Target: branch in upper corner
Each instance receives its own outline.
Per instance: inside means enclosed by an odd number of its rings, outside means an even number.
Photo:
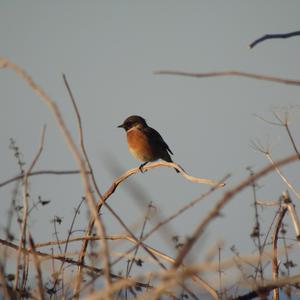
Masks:
[[[157,70],[159,71],[154,71],[154,74],[163,75],[173,75],[191,77],[201,78],[208,77],[232,76],[245,77],[260,80],[275,82],[283,84],[294,85],[300,85],[300,80],[287,79],[278,77],[265,75],[261,75],[259,74],[246,72],[233,70],[225,71],[209,72],[203,73],[185,72],[181,71],[163,70]]]
[[[267,34],[253,41],[249,46],[250,49],[254,48],[256,45],[266,40],[271,39],[283,39],[292,37],[300,35],[300,31],[296,31],[294,32],[279,34]]]

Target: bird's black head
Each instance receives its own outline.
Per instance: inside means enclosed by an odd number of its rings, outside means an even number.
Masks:
[[[147,127],[147,124],[145,119],[137,115],[133,115],[129,117],[128,117],[122,124],[117,127],[122,128],[123,128],[127,131],[134,127],[138,128],[142,128]]]

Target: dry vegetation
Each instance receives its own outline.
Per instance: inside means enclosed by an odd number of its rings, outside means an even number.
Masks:
[[[65,171],[35,170],[35,166],[43,150],[45,132],[42,128],[40,143],[35,156],[29,167],[25,169],[20,150],[15,141],[11,140],[11,147],[20,168],[20,175],[0,183],[0,187],[13,183],[16,185],[8,215],[8,223],[0,243],[1,250],[0,269],[1,295],[5,299],[76,299],[81,298],[90,299],[247,299],[271,297],[276,300],[283,294],[290,299],[299,293],[300,273],[295,272],[295,266],[289,249],[299,247],[300,227],[294,200],[300,200],[300,194],[281,170],[283,166],[296,162],[300,157],[289,123],[289,115],[274,113],[275,120],[274,125],[282,126],[286,131],[294,152],[275,162],[269,147],[263,147],[259,141],[253,142],[253,148],[265,155],[269,163],[263,168],[257,171],[249,169],[249,176],[235,186],[224,186],[228,176],[216,181],[190,176],[176,163],[156,162],[145,166],[146,170],[161,167],[176,167],[185,179],[198,183],[211,185],[210,189],[198,198],[192,201],[167,218],[160,221],[147,233],[145,229],[154,208],[150,203],[138,236],[127,226],[125,221],[110,206],[108,200],[121,183],[134,174],[139,172],[139,168],[132,169],[114,180],[109,189],[104,194],[100,193],[85,149],[81,118],[65,75],[64,82],[77,117],[80,146],[76,145],[55,102],[30,78],[26,71],[6,59],[0,59],[0,69],[10,69],[23,79],[48,107],[52,113],[77,164],[78,170]],[[66,175],[80,173],[85,192],[85,196],[75,210],[72,223],[65,238],[57,238],[44,243],[38,243],[31,234],[28,224],[31,208],[28,189],[29,181],[32,176],[40,176],[44,174]],[[212,245],[207,258],[200,263],[192,262],[186,263],[185,259],[210,223],[218,217],[226,204],[244,189],[251,189],[253,193],[253,205],[255,221],[251,235],[257,250],[251,257],[240,254],[236,248],[232,248],[232,258],[227,260],[222,259],[222,244]],[[169,222],[190,209],[201,200],[214,193],[219,188],[225,192],[216,202],[210,212],[201,220],[187,240],[183,242],[174,236],[174,242],[178,250],[176,258],[162,252],[147,244],[147,239]],[[268,175],[275,171],[286,185],[287,192],[277,196],[277,201],[260,201],[256,196],[257,180]],[[300,85],[300,81],[234,71],[197,74],[169,71],[158,71],[159,74],[179,75],[199,77],[232,75],[243,76],[286,84]],[[122,227],[125,233],[112,236],[106,234],[106,227],[100,213],[103,205]],[[83,234],[73,233],[73,226],[83,203],[87,204],[91,216]],[[260,222],[261,206],[266,210],[273,206],[277,208],[272,222],[268,226],[268,232],[262,232]],[[128,248],[116,259],[111,254],[111,245],[121,241]],[[225,278],[224,271],[235,269],[240,276],[234,283]],[[119,261],[124,261],[124,271],[120,274],[113,273],[114,267]],[[8,260],[13,260],[16,272],[7,272]],[[15,195],[18,190],[22,191],[23,203],[16,203]],[[12,232],[11,221],[17,219],[19,232]],[[75,242],[78,256],[71,255],[68,250]],[[46,200],[40,199],[35,205],[45,206],[50,203]],[[53,219],[54,229],[62,221],[58,216]],[[145,260],[153,262],[151,270],[144,267]],[[53,266],[51,275],[45,265],[50,262]],[[136,274],[132,272],[134,265],[140,267],[140,272]],[[209,280],[207,274],[213,274],[218,280]],[[139,256],[139,249],[143,249],[146,259]],[[293,235],[293,239],[287,239],[287,229]],[[30,274],[35,274],[35,282],[29,280]],[[252,44],[253,47],[270,36]],[[288,221],[292,224],[292,228],[285,227]],[[50,245],[54,251],[48,251]]]

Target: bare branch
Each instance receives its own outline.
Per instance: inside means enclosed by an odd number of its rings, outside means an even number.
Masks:
[[[278,200],[268,201],[264,201],[260,199],[259,198],[256,202],[258,205],[263,206],[278,206],[280,205],[280,201]]]
[[[163,75],[173,75],[180,76],[193,77],[200,78],[211,77],[230,76],[234,76],[250,78],[254,79],[274,82],[278,83],[291,85],[295,85],[299,86],[300,84],[300,80],[285,79],[283,78],[273,76],[263,75],[252,73],[234,70],[224,71],[215,72],[201,73],[185,72],[181,71],[163,70],[159,70],[154,72],[154,74]]]
[[[275,166],[275,163],[270,153],[266,153],[265,155],[272,165],[274,165],[275,169],[277,173],[281,178],[283,181],[289,188],[294,194],[298,199],[299,201],[300,199],[300,193],[289,181],[282,172],[280,168],[277,166]],[[299,155],[297,151],[298,160],[299,159]]]
[[[259,38],[252,42],[249,46],[250,49],[254,48],[256,45],[266,40],[273,39],[284,39],[300,35],[300,31],[294,31],[294,32],[278,34],[267,34]]]
[[[85,146],[84,141],[83,131],[81,118],[76,102],[68,82],[65,74],[63,74],[63,78],[64,82],[69,94],[72,104],[76,114],[78,130],[79,132],[80,144],[82,152],[87,163],[89,168],[89,173],[91,177],[94,187],[95,188],[99,198],[100,196],[101,198],[101,194],[97,184],[95,178],[91,163],[90,163]]]
[[[210,179],[202,178],[195,177],[188,174],[177,164],[164,161],[160,161],[145,165],[143,168],[145,171],[148,170],[156,168],[162,166],[171,167],[176,169],[181,173],[183,177],[190,181],[195,183],[206,184],[213,186],[217,186],[218,182],[214,180]],[[104,201],[115,191],[119,184],[123,182],[125,180],[132,175],[140,172],[140,171],[139,167],[136,167],[127,171],[122,175],[116,179],[114,181],[109,189],[103,194]],[[224,187],[225,183],[221,182],[218,187]]]
[[[291,220],[293,224],[296,235],[296,238],[298,242],[298,245],[300,245],[300,224],[297,212],[296,213],[295,205],[291,202],[286,204],[287,207],[291,218]]]
[[[284,175],[280,168],[276,166],[275,167],[275,163],[271,155],[270,146],[271,145],[268,145],[265,147],[261,144],[259,140],[255,141],[251,141],[251,147],[255,150],[260,152],[264,154],[270,162],[274,166],[277,173],[281,178],[285,184],[289,187],[290,190],[292,190],[296,197],[300,200],[300,192],[297,191],[297,190],[289,181]],[[298,151],[295,151],[298,157],[299,160],[299,155]]]
[[[40,175],[71,175],[80,174],[80,171],[78,170],[64,170],[60,171],[52,170],[42,170],[38,171],[30,172],[31,173],[27,174],[28,177]],[[23,174],[21,174],[7,180],[1,183],[0,184],[0,188],[6,185],[22,179],[23,179],[25,175]]]

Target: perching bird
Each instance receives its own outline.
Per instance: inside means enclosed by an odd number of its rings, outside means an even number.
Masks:
[[[149,162],[154,161],[160,159],[164,160],[168,162],[174,162],[169,154],[173,154],[169,147],[158,132],[154,129],[148,126],[145,119],[137,115],[133,115],[129,117],[120,125],[117,127],[124,128],[127,134],[127,141],[129,150],[134,157],[144,163],[140,165],[140,169],[143,173],[143,167]],[[179,172],[176,168],[175,171]]]

